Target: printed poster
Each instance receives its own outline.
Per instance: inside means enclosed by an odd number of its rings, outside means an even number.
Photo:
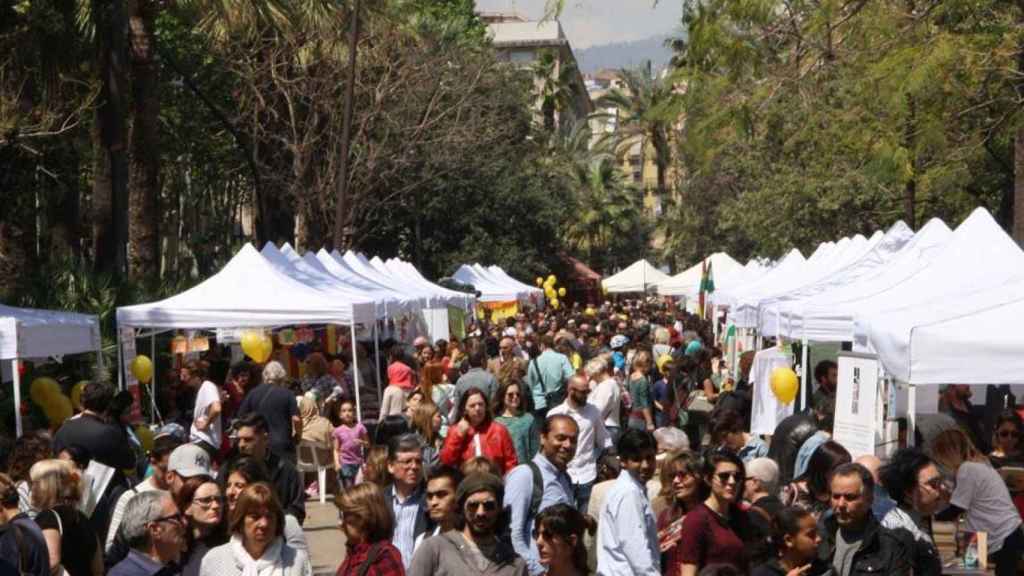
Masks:
[[[876,355],[856,353],[841,353],[838,357],[838,378],[833,439],[845,447],[854,459],[865,454],[874,455],[881,431],[879,419],[882,415],[878,405],[882,398],[879,393],[878,361]]]

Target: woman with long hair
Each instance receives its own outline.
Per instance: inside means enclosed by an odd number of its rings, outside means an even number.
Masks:
[[[817,554],[821,539],[814,516],[806,510],[798,507],[785,507],[772,520],[772,542],[775,548],[776,558],[754,569],[751,576],[814,576],[826,573],[829,568],[820,561]]]
[[[175,502],[187,521],[186,541],[187,545],[187,554],[182,556],[181,576],[198,576],[202,560],[210,550],[227,542],[226,507],[220,486],[210,477],[201,475],[185,479],[175,498]]]
[[[628,422],[630,428],[649,431],[653,432],[655,428],[651,384],[648,376],[652,363],[650,354],[645,351],[640,351],[634,356],[627,386],[632,406]]]
[[[506,427],[512,439],[518,461],[522,463],[531,461],[539,449],[539,435],[537,422],[532,413],[532,395],[528,393],[520,378],[510,379],[503,380],[495,396],[493,404],[493,412],[497,421]]]
[[[662,571],[664,576],[677,576],[681,569],[681,542],[684,537],[682,527],[687,514],[698,507],[707,496],[707,488],[702,479],[700,458],[690,452],[686,451],[669,455],[660,471],[661,489],[657,499],[667,504],[665,508],[658,516],[657,521],[660,549],[662,553]]]
[[[200,576],[312,576],[312,568],[306,551],[289,545],[283,537],[285,518],[284,511],[274,491],[268,484],[260,482],[246,486],[238,496],[236,504],[230,515],[230,541],[209,551],[201,561]]]
[[[429,473],[430,469],[439,464],[439,452],[443,444],[440,433],[442,424],[442,418],[437,406],[432,403],[422,403],[411,413],[411,427],[421,442],[423,447],[422,453],[424,466],[424,474]]]
[[[841,445],[834,441],[828,440],[815,449],[810,458],[806,470],[791,483],[784,488],[780,499],[784,505],[801,507],[809,511],[817,518],[830,508],[829,496],[830,492],[830,478],[832,471],[840,465],[851,462],[852,458],[847,450]]]
[[[587,524],[583,515],[573,507],[561,503],[550,506],[539,513],[535,518],[533,535],[538,551],[539,562],[545,569],[544,576],[583,576],[589,574],[587,555],[584,539]]]
[[[368,574],[404,574],[401,552],[391,543],[395,523],[393,515],[380,488],[374,483],[362,483],[335,497],[335,504],[339,512],[339,526],[346,536],[346,553],[344,562],[337,569],[337,576],[360,576]]]
[[[745,547],[751,537],[751,526],[746,512],[742,510],[739,503],[745,482],[745,470],[743,462],[733,453],[715,450],[706,456],[702,468],[702,478],[708,489],[708,496],[700,505],[686,515],[681,530],[685,535],[680,552],[680,576],[696,576],[701,569],[713,564],[728,564],[744,573],[747,569],[748,557]]]
[[[506,428],[494,420],[486,394],[478,388],[472,386],[462,395],[458,408],[458,424],[450,428],[440,455],[441,463],[458,468],[464,462],[474,457],[483,456],[493,460],[505,475],[519,463],[512,440]]]
[[[934,462],[917,447],[899,449],[885,466],[881,467],[878,474],[880,482],[897,506],[879,520],[883,527],[896,530],[901,529],[912,535],[914,540],[913,562],[915,574],[936,575],[942,573],[942,563],[932,535],[931,517],[949,502],[950,492],[940,471]]]
[[[989,564],[994,564],[996,576],[1015,574],[1017,562],[1024,550],[1024,533],[1021,529],[1021,517],[1013,503],[1004,480],[992,467],[988,460],[974,445],[961,429],[950,429],[940,433],[933,439],[929,449],[932,459],[950,473],[955,475],[955,485],[950,500],[950,507],[941,515],[947,519],[965,516],[968,529],[973,532],[988,532]]]
[[[989,459],[993,467],[997,469],[1007,466],[1019,466],[1024,464],[1024,456],[1021,452],[1020,438],[1024,428],[1021,417],[1014,409],[1007,409],[999,415],[993,433],[993,450],[989,455]]]
[[[71,461],[50,459],[35,463],[30,470],[33,507],[41,512],[35,518],[43,533],[49,553],[51,571],[55,574],[60,574],[62,570],[71,576],[101,576],[103,572],[103,557],[98,535],[88,517],[78,509],[82,494],[82,478]]]

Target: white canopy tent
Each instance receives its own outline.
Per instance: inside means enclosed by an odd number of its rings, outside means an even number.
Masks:
[[[426,292],[407,285],[397,286],[382,283],[373,278],[360,274],[349,267],[339,255],[333,254],[322,249],[317,253],[307,252],[303,257],[311,266],[315,262],[326,272],[351,285],[361,287],[369,292],[387,294],[401,302],[422,309],[430,306],[430,294]]]
[[[543,291],[513,279],[505,275],[499,274],[490,268],[486,268],[476,262],[471,267],[480,275],[500,285],[509,287],[511,289],[516,291],[518,295],[518,300],[522,303],[530,303],[543,293]]]
[[[432,282],[425,278],[414,265],[408,262],[398,259],[389,259],[384,265],[387,270],[397,277],[435,292],[446,305],[457,307],[468,311],[472,309],[476,299],[474,295],[449,289]]]
[[[533,297],[542,298],[544,293],[542,289],[517,280],[509,275],[500,267],[496,265],[492,265],[487,268],[494,276],[499,278],[504,279],[512,285],[520,287],[528,292]]]
[[[615,274],[602,280],[602,285],[607,293],[643,293],[669,278],[668,275],[654,267],[645,259],[641,259]]]
[[[17,364],[19,359],[40,359],[96,351],[98,363],[102,366],[101,341],[98,316],[58,311],[11,307],[0,304],[0,361],[10,361],[13,383],[16,435],[21,437],[23,426],[21,412],[20,372]]]
[[[118,328],[193,329],[238,328],[260,328],[307,324],[332,324],[349,325],[352,331],[353,363],[358,363],[355,347],[355,325],[373,323],[376,317],[375,301],[361,297],[348,297],[311,287],[283,272],[281,264],[273,265],[250,244],[246,244],[220,271],[195,287],[161,301],[117,308]],[[123,378],[124,367],[120,366],[119,381]],[[357,401],[357,411],[362,412]]]
[[[779,281],[791,274],[797,273],[807,262],[799,250],[793,249],[774,267],[757,277],[747,282],[733,286],[716,287],[716,291],[711,294],[711,301],[717,306],[728,306],[732,308],[744,296],[773,285],[773,282]],[[730,312],[734,324],[741,328],[755,328],[755,319],[746,319],[741,323],[737,314]],[[824,248],[820,247],[816,252],[820,252]]]
[[[481,294],[479,299],[483,302],[499,302],[524,301],[529,299],[529,294],[521,289],[506,285],[494,279],[472,267],[464,264],[457,269],[452,278],[464,284],[472,285]]]
[[[669,296],[682,296],[688,299],[695,298],[698,294],[705,264],[709,264],[712,268],[713,278],[717,285],[719,278],[726,278],[743,270],[745,267],[724,252],[716,252],[678,274],[658,283],[656,287],[659,294]]]

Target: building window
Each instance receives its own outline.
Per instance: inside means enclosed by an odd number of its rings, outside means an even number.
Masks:
[[[633,182],[637,184],[643,183],[642,182],[642,172],[638,170],[634,170],[632,174]]]
[[[535,52],[532,50],[511,50],[509,53],[509,59],[511,62],[520,64],[532,62],[535,58]]]

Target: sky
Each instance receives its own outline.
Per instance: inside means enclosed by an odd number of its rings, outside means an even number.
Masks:
[[[681,12],[681,0],[659,0],[655,6],[654,0],[566,0],[565,8],[559,19],[573,49],[582,49],[592,46],[643,39],[658,35],[674,33],[678,30]],[[545,0],[477,0],[477,9],[483,11],[514,11],[530,19],[540,19],[544,14]]]

